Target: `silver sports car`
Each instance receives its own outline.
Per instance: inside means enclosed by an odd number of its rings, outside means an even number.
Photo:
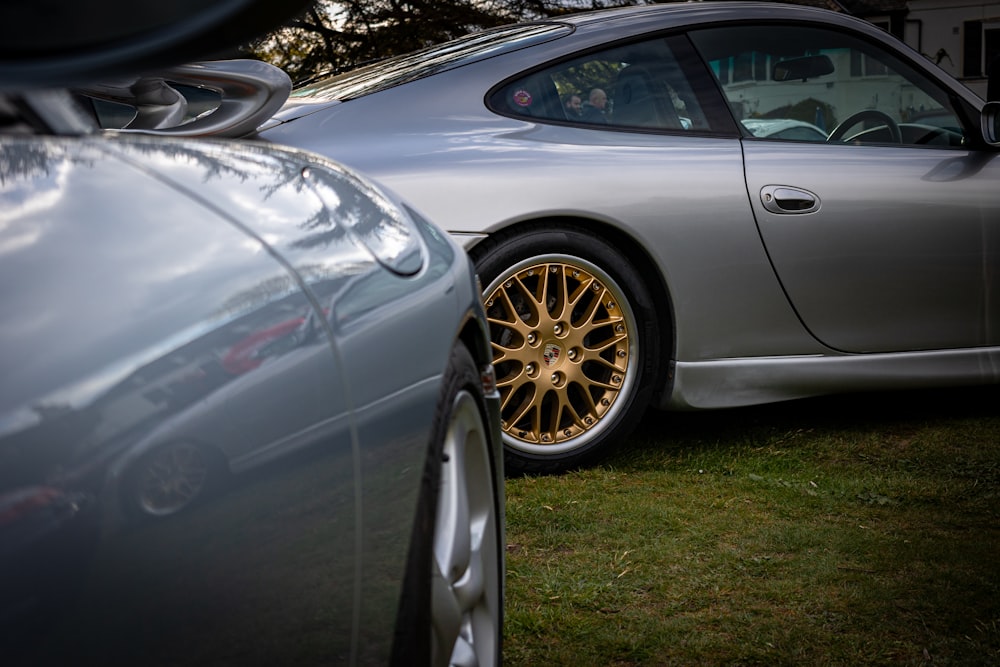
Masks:
[[[250,665],[499,664],[502,631],[504,547],[502,447],[488,328],[472,264],[457,244],[395,196],[337,162],[301,151],[262,144],[99,134],[67,91],[34,87],[11,70],[31,68],[20,61],[0,68],[0,305],[0,654],[5,665]],[[88,60],[68,46],[71,65]],[[81,86],[87,71],[70,77]]]
[[[396,190],[463,242],[481,275],[502,402],[503,441],[510,471],[557,471],[586,462],[626,434],[647,406],[668,410],[723,408],[847,391],[998,382],[1000,366],[1000,102],[987,103],[881,29],[849,16],[800,6],[708,2],[635,7],[499,28],[300,87],[256,136],[269,142],[309,148],[361,169]]]
[[[404,195],[464,242],[482,278],[501,393],[504,440],[510,469],[558,470],[581,463],[622,436],[648,405],[664,409],[721,408],[852,390],[1000,381],[1000,163],[997,104],[985,102],[882,30],[848,16],[804,7],[742,3],[670,4],[577,15],[486,32],[299,88],[259,136],[271,142],[307,147],[359,167]],[[948,121],[931,125],[918,120],[931,110]],[[583,101],[579,113],[565,103],[574,93]]]

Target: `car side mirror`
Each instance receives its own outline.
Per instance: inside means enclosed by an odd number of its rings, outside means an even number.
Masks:
[[[991,61],[988,66],[987,73],[988,77],[986,101],[1000,101],[1000,55],[996,55]]]
[[[771,73],[772,80],[781,82],[798,80],[802,81],[833,73],[835,68],[832,61],[827,54],[794,58],[774,63]]]
[[[985,104],[980,114],[981,124],[981,130],[985,141],[990,145],[1000,147],[1000,101],[990,101]]]

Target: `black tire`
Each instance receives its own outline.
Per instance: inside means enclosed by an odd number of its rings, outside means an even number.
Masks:
[[[660,361],[660,327],[649,291],[628,258],[609,241],[585,230],[549,225],[515,233],[500,233],[474,247],[472,253],[484,290],[498,383],[501,393],[505,469],[510,473],[558,473],[593,462],[632,431],[647,406]]]
[[[500,664],[503,614],[503,549],[501,492],[498,487],[480,372],[465,345],[459,344],[453,349],[434,423],[410,547],[403,596],[400,603],[392,659],[394,665]]]

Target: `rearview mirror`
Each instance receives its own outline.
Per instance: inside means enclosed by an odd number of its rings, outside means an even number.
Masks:
[[[805,81],[812,78],[833,73],[835,68],[832,61],[827,55],[817,55],[794,58],[775,63],[772,69],[772,80],[780,82],[798,80]]]

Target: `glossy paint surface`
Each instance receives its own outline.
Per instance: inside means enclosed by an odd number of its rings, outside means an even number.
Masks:
[[[55,139],[3,137],[0,147],[0,427],[0,641],[6,664],[300,664],[385,663],[389,656],[430,432],[450,351],[463,330],[480,330],[479,361],[488,361],[479,303],[467,258],[444,235],[348,171],[326,161],[273,147],[138,139]],[[178,509],[163,498],[183,497],[205,478],[205,490]]]
[[[361,169],[408,198],[463,242],[477,261],[476,245],[491,237],[512,238],[526,230],[564,224],[611,239],[634,260],[656,302],[664,333],[658,344],[667,360],[655,381],[658,407],[678,409],[728,407],[842,391],[1000,381],[1000,154],[983,139],[979,124],[984,102],[884,32],[853,18],[803,7],[747,3],[680,3],[568,16],[558,22],[572,31],[488,58],[457,63],[398,86],[374,86],[370,95],[351,87],[337,103],[334,82],[310,102],[309,89],[297,94],[261,135],[265,140],[309,148]],[[545,110],[536,75],[553,71],[556,86],[573,61],[660,42],[668,44],[686,74],[706,122],[692,127],[609,127],[590,124]],[[736,68],[726,49],[739,39],[762,39],[773,62],[815,39],[828,39],[831,53],[851,51],[836,63],[856,98],[841,97],[823,109],[811,96],[824,96],[831,79],[788,83],[810,104],[808,124],[845,119],[853,105],[891,107],[905,117],[904,132],[926,131],[928,138],[888,140],[845,132],[831,140],[790,141],[740,128],[737,107],[750,118],[761,101],[742,99],[758,76],[764,102],[776,81],[763,64],[720,81]],[[925,125],[927,101],[947,108],[951,133]],[[813,208],[784,210],[774,204],[774,193],[808,197]],[[886,77],[897,71],[905,81],[900,93],[887,91]],[[778,26],[787,31],[779,41],[766,39]],[[630,55],[607,59],[631,66]],[[511,106],[498,104],[509,87]]]

